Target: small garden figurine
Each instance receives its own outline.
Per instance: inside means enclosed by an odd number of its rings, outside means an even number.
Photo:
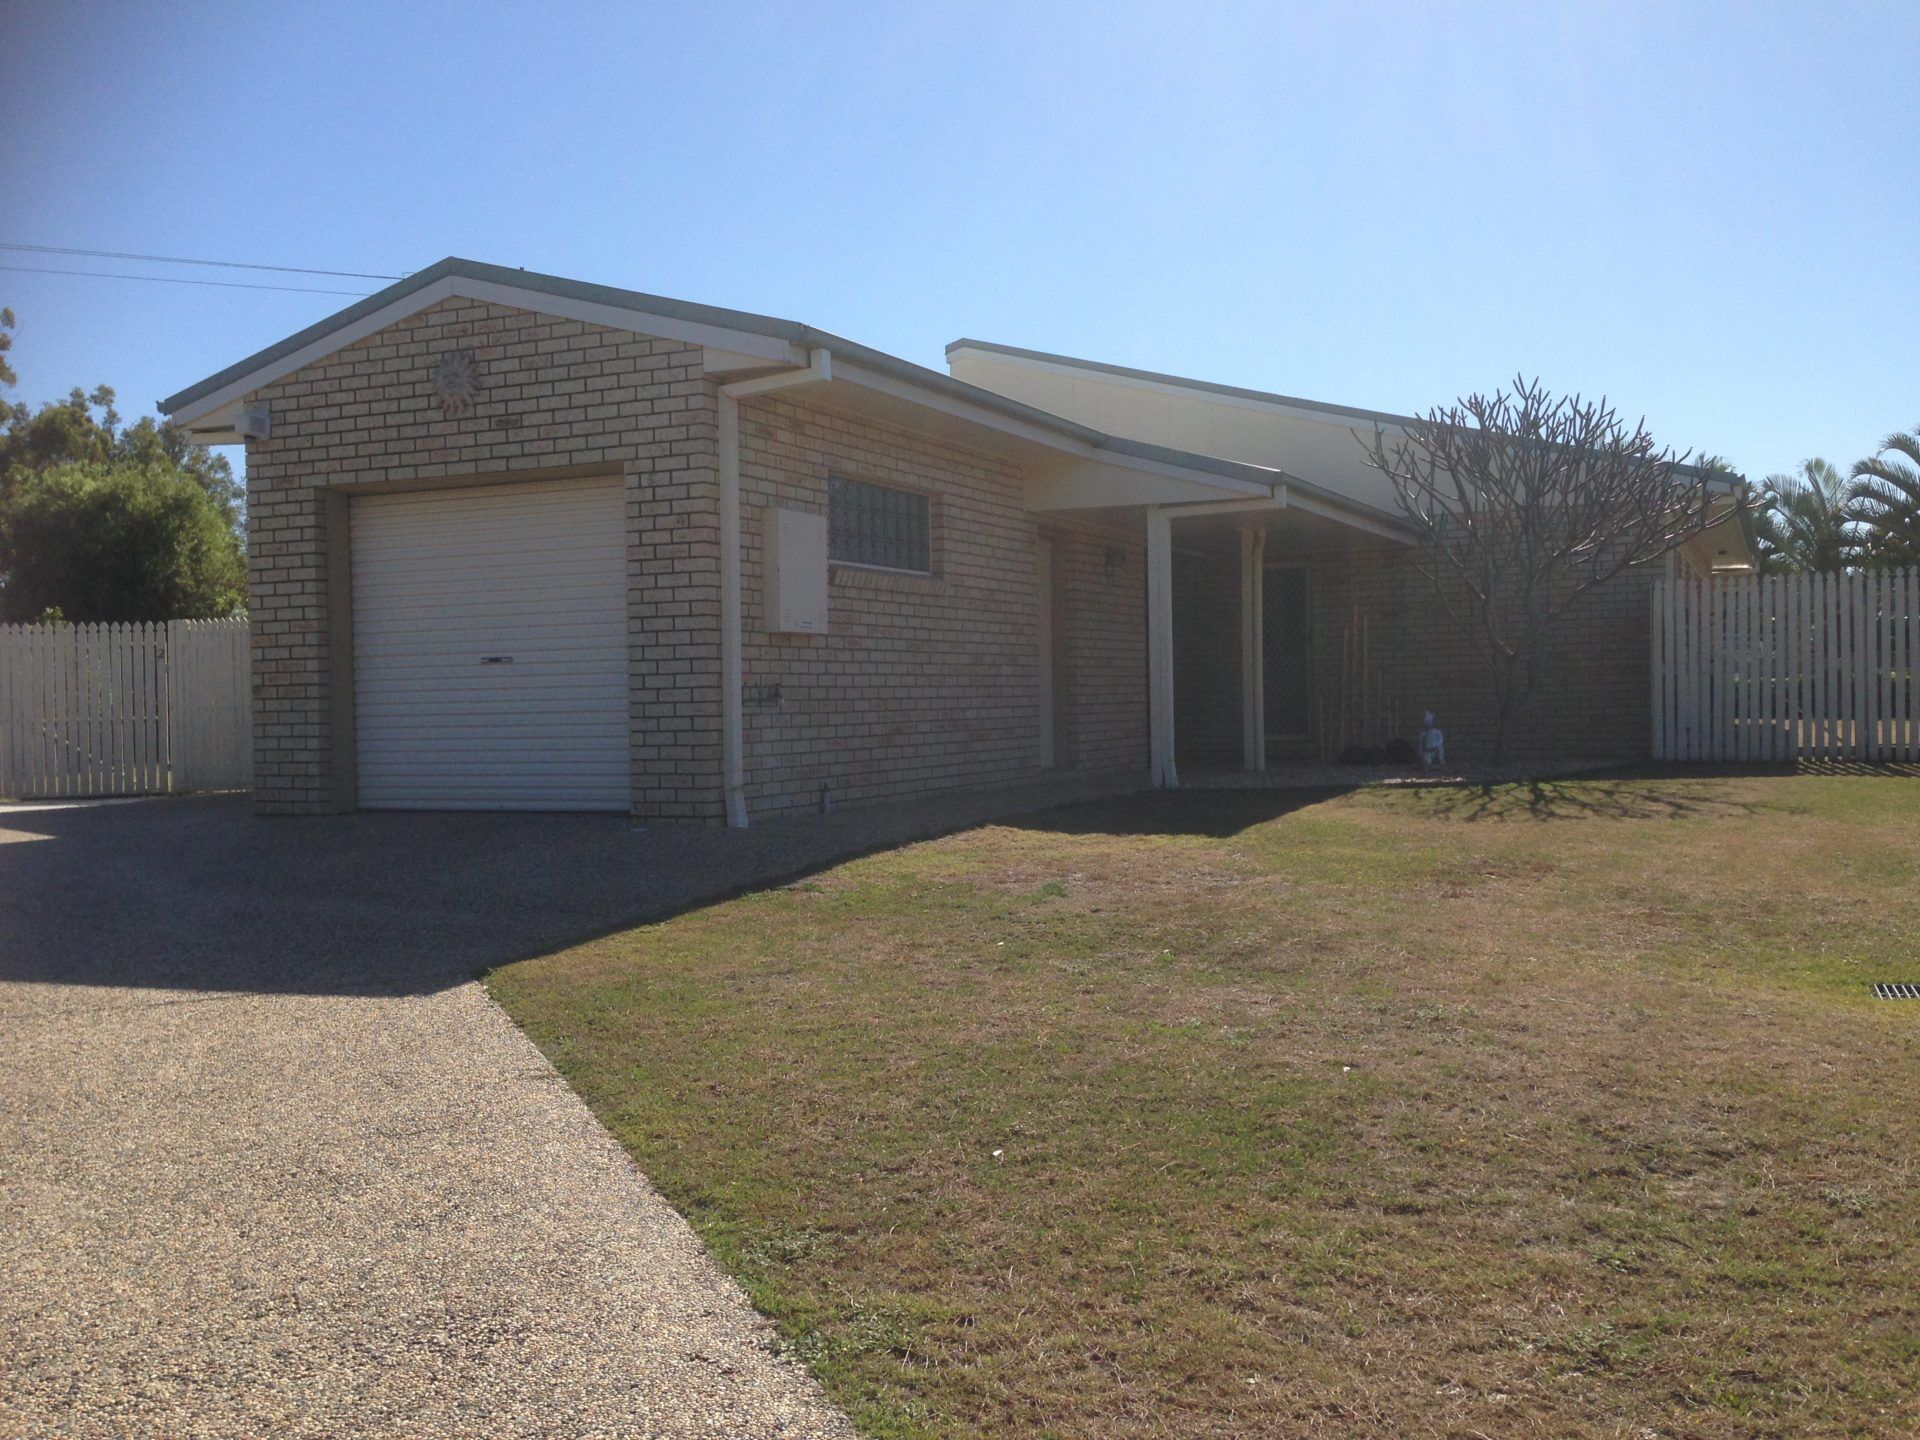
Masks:
[[[1423,714],[1423,727],[1420,733],[1418,746],[1420,761],[1423,768],[1432,769],[1443,767],[1446,763],[1444,733],[1436,726],[1434,714],[1430,711]]]

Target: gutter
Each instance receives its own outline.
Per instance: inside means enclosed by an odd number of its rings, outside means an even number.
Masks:
[[[1270,476],[1258,467],[1117,437],[802,323],[452,257],[448,257],[157,403],[162,414],[188,424],[226,391],[237,397],[435,300],[458,294],[641,333],[695,336],[689,343],[719,345],[768,357],[769,366],[826,349],[839,356],[845,370],[866,369],[948,402],[963,403],[1102,453],[1263,486]]]
[[[718,386],[718,448],[721,567],[721,629],[723,784],[726,822],[730,828],[748,829],[743,738],[743,614],[741,584],[740,444],[738,403],[741,398],[832,379],[831,352],[823,346],[809,350],[809,365]]]

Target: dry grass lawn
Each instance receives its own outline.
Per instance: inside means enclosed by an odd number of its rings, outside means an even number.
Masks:
[[[1920,784],[1907,777],[1675,777],[1413,792],[1183,794],[1084,806],[895,850],[495,973],[490,986],[871,1435],[1624,1437],[1907,1436],[1920,1431],[1920,1004],[1871,1000],[1870,981],[1920,978]]]

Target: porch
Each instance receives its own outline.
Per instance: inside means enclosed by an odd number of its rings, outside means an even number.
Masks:
[[[1424,598],[1409,584],[1411,547],[1395,526],[1369,517],[1283,504],[1278,506],[1174,507],[1164,511],[1167,543],[1165,639],[1169,692],[1161,719],[1171,730],[1166,766],[1155,765],[1161,784],[1218,783],[1329,765],[1351,746],[1378,747],[1395,738],[1412,739],[1419,724],[1422,700],[1409,686],[1407,606]]]

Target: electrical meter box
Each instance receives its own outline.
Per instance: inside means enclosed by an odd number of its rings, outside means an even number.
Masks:
[[[828,532],[826,515],[769,507],[763,513],[763,557],[766,629],[776,633],[825,634],[828,628]]]

